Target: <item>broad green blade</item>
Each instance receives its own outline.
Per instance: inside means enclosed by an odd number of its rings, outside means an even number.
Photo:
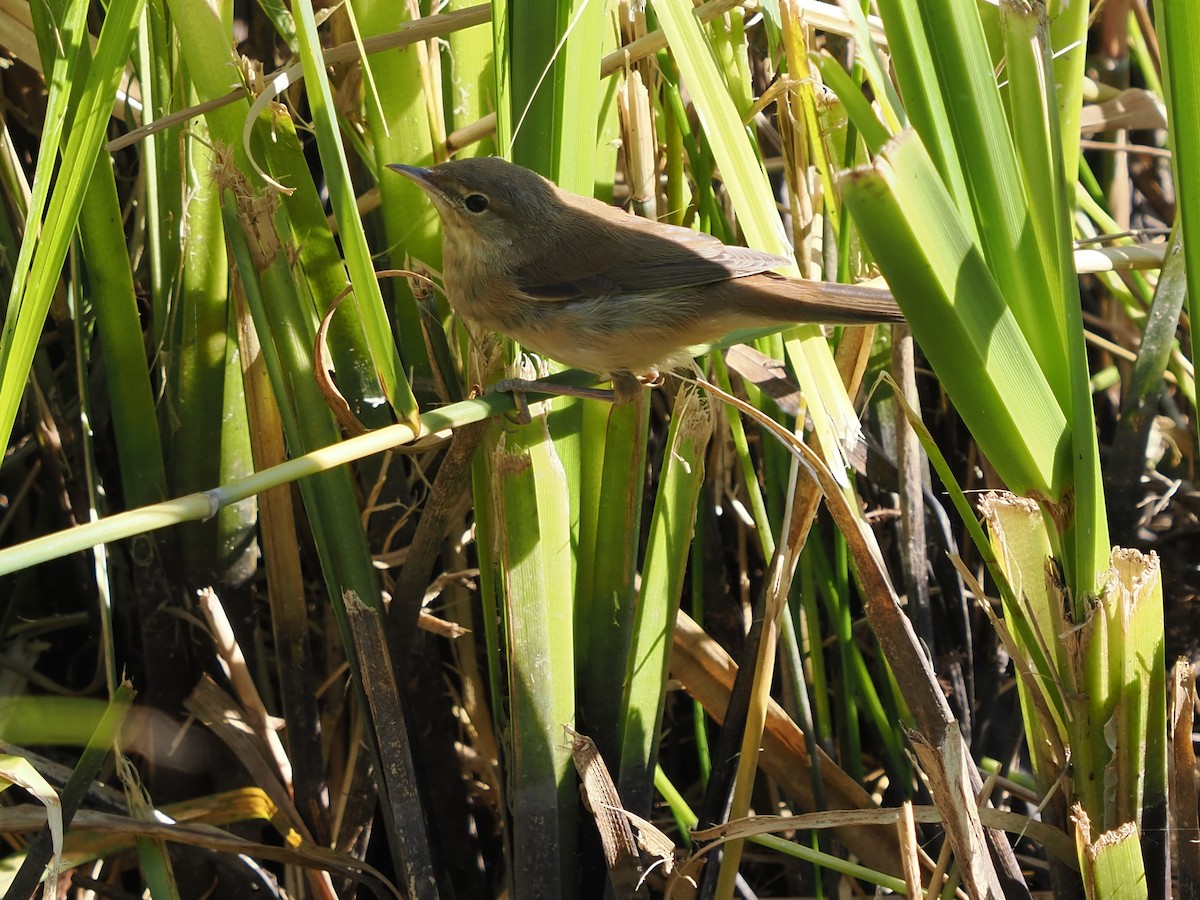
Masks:
[[[872,166],[845,174],[841,180],[845,200],[871,250],[892,285],[916,337],[966,423],[1007,485],[1018,494],[1033,492],[1048,498],[1060,497],[1070,478],[1069,436],[1064,415],[987,266],[979,246],[972,241],[915,132],[907,132],[890,142]]]

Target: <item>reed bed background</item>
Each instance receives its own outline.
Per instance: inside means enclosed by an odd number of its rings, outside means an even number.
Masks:
[[[1195,753],[1196,395],[1189,330],[1200,252],[1180,223],[1200,220],[1200,98],[1190,65],[1200,26],[1194,3],[1107,2],[832,5],[805,0],[628,3],[623,0],[452,0],[444,6],[362,0],[323,7],[179,0],[0,0],[3,96],[0,139],[0,427],[8,447],[0,472],[0,773],[10,783],[0,821],[11,847],[0,867],[5,896],[284,897],[919,896],[1200,897]],[[501,376],[554,369],[493,335],[468,334],[439,293],[440,227],[426,198],[384,166],[496,154],[536,170],[568,189],[794,259],[793,275],[838,282],[885,277],[908,324],[737,335],[699,358],[704,378],[672,378],[631,405],[548,397],[522,425],[509,395],[481,392]]]

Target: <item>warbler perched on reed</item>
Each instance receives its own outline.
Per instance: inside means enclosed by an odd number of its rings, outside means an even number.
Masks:
[[[645,379],[690,363],[689,347],[709,343],[737,329],[803,322],[850,324],[901,321],[902,315],[887,290],[787,278],[769,271],[790,262],[783,257],[725,244],[710,235],[633,216],[594,199],[566,192],[536,173],[497,157],[444,162],[431,168],[388,166],[418,184],[433,201],[444,226],[443,277],[447,296],[456,314],[473,324],[505,334],[535,353],[611,378],[617,400],[632,399]]]

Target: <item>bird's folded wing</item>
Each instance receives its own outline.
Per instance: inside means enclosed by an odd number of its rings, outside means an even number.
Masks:
[[[766,272],[790,263],[786,258],[742,247],[725,245],[713,236],[684,228],[622,216],[627,222],[597,219],[593,228],[584,228],[590,240],[575,241],[569,250],[553,240],[550,252],[516,270],[513,277],[526,295],[551,302],[678,290]]]

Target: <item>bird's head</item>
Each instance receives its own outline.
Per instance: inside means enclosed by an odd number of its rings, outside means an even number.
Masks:
[[[552,225],[562,204],[552,184],[534,172],[495,156],[445,162],[429,168],[392,164],[387,167],[414,181],[432,200],[441,218],[448,237],[471,238],[510,253],[524,240]]]

